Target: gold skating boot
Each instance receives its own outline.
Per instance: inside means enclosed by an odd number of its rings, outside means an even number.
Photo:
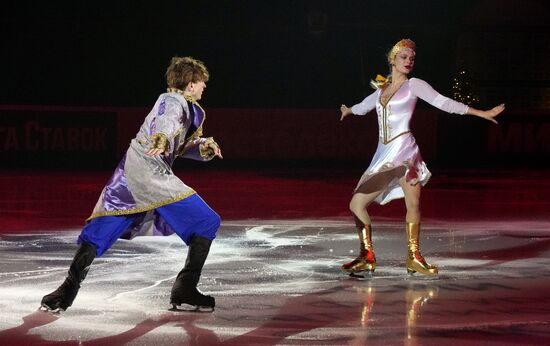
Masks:
[[[376,265],[376,259],[373,251],[371,234],[372,236],[372,228],[370,224],[365,225],[357,231],[360,239],[360,252],[359,256],[351,262],[347,263],[342,266],[342,270],[347,273],[351,274],[364,271],[374,272]]]
[[[411,274],[417,272],[426,275],[434,275],[438,274],[438,270],[437,266],[433,265],[427,263],[421,254],[419,244],[420,223],[411,223],[407,222],[406,224],[408,244],[408,253],[406,265],[408,274]]]

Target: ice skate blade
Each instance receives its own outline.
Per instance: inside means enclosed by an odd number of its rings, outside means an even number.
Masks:
[[[352,279],[361,280],[365,280],[373,277],[373,272],[371,271],[366,271],[362,272],[354,273],[349,273],[349,277]]]
[[[361,275],[372,276],[374,272],[374,270],[363,270],[355,271],[347,270],[341,267],[342,272],[349,276],[356,275]]]
[[[210,313],[214,311],[214,307],[204,306],[199,306],[184,304],[178,305],[174,304],[170,304],[173,306],[167,310],[174,312],[200,313]]]
[[[44,304],[43,304],[37,309],[40,311],[41,311],[57,315],[61,315],[61,313],[66,311],[60,308],[52,309],[48,306]]]
[[[425,281],[436,280],[440,278],[439,273],[431,274],[427,274],[421,273],[414,271],[408,271],[407,274],[406,278],[410,280],[417,280],[421,281],[423,280]]]

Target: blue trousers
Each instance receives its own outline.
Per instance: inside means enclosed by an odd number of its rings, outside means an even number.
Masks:
[[[157,208],[156,211],[164,220],[188,246],[192,237],[196,235],[212,240],[214,239],[221,222],[219,215],[210,208],[197,193],[191,196],[179,201]],[[136,221],[143,217],[143,213],[120,216],[106,216],[94,218],[85,225],[78,239],[78,243],[84,242],[92,244],[96,247],[96,256],[99,257],[105,253]]]

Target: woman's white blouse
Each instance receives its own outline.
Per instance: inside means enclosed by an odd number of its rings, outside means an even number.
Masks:
[[[435,91],[427,82],[417,78],[412,78],[409,80],[405,81],[385,105],[379,100],[383,89],[378,89],[368,96],[361,102],[351,107],[352,112],[357,115],[364,115],[375,108],[378,116],[379,132],[380,143],[386,144],[398,137],[406,133],[410,132],[409,124],[416,105],[417,97],[440,109],[448,113],[465,114],[468,110],[468,106],[444,96]]]

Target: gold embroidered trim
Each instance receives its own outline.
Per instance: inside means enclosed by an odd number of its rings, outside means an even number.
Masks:
[[[219,145],[215,142],[213,137],[208,137],[204,143],[200,143],[199,146],[199,152],[201,157],[205,159],[210,159],[214,157],[215,155],[214,150],[211,148],[207,146],[210,144],[214,144],[219,147]]]
[[[198,105],[198,103],[196,99],[189,95],[183,94],[182,94],[186,100],[194,104]]]
[[[171,92],[180,94],[182,96],[188,101],[194,104],[198,104],[197,102],[192,96],[185,94],[185,92],[180,89],[176,88],[167,88],[167,92]]]
[[[175,88],[167,88],[167,91],[177,93],[184,97],[185,99],[198,107],[203,113],[203,118],[200,125],[199,125],[197,129],[192,135],[187,138],[189,138],[186,142],[192,141],[197,139],[201,137],[203,134],[203,125],[206,119],[206,113],[204,109],[202,107],[194,98],[190,96],[185,94],[182,90]],[[182,130],[181,127],[172,138],[172,139],[176,137]],[[183,155],[183,152],[179,154],[179,155]]]
[[[163,206],[169,204],[182,200],[189,197],[194,194],[196,194],[196,191],[192,190],[187,192],[186,192],[179,195],[170,199],[159,202],[143,207],[124,210],[105,211],[94,213],[89,217],[85,221],[87,222],[95,218],[103,216],[117,216],[135,214],[144,212],[158,208]]]
[[[191,135],[190,140],[192,140],[202,136],[202,127],[204,122],[206,118],[206,112],[194,98],[190,96],[185,94],[182,90],[175,88],[168,88],[167,91],[170,92],[174,92],[179,94],[185,98],[188,101],[200,108],[204,115],[200,125],[193,135]]]
[[[180,89],[176,88],[169,88],[171,87],[167,88],[167,92],[177,93],[180,94],[180,95],[185,97],[184,91]]]
[[[399,86],[391,95],[387,96],[383,96],[384,91],[385,89],[381,91],[380,96],[379,103],[384,107],[386,107],[389,103],[390,101],[393,97],[401,88],[408,80],[409,79],[405,79]],[[382,100],[386,100],[385,101],[383,104]]]
[[[386,140],[382,141],[383,144],[387,144],[391,142],[399,137],[403,135],[411,132],[410,130],[408,131],[403,132],[398,135],[387,141]]]
[[[195,101],[195,102],[192,101],[196,106],[200,108],[203,113],[203,118],[200,125],[199,125],[197,129],[189,138],[189,140],[193,140],[198,138],[202,136],[203,134],[203,125],[205,121],[206,117],[206,113],[204,109]]]
[[[383,106],[382,111],[382,123],[383,139],[382,141],[384,144],[387,143],[388,134],[387,133],[387,110],[385,106]]]
[[[382,90],[378,101],[382,108],[382,113],[381,117],[383,137],[381,141],[383,144],[387,144],[402,135],[411,131],[407,131],[402,133],[388,140],[388,128],[391,128],[387,123],[388,116],[388,112],[391,113],[391,108],[388,104],[393,97],[401,88],[408,80],[407,78],[389,97],[385,98],[386,102],[382,104],[382,99],[383,99],[382,95],[384,91]]]
[[[150,138],[152,142],[152,148],[157,149],[161,149],[163,153],[167,150],[168,146],[168,137],[163,133],[159,132],[150,136]]]

